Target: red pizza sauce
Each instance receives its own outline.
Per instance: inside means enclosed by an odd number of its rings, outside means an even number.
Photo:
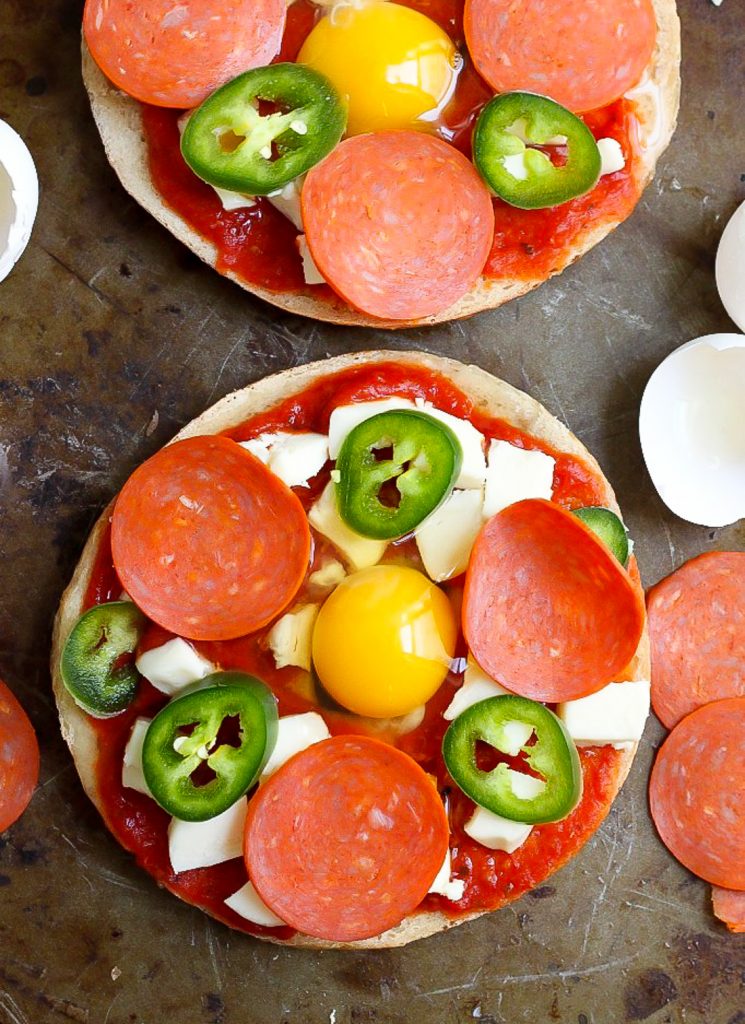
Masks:
[[[462,828],[474,806],[449,779],[439,750],[447,724],[441,716],[462,681],[462,674],[451,672],[436,695],[428,702],[424,721],[414,731],[399,737],[377,731],[373,734],[396,744],[438,779],[439,790],[446,796],[450,815],[453,875],[466,881],[464,896],[456,905],[437,895],[427,895],[421,909],[438,909],[454,917],[470,911],[494,909],[537,885],[572,856],[593,833],[609,809],[615,789],[619,753],[610,746],[580,749],[584,780],[583,798],[573,813],[560,823],[535,827],[524,845],[511,855],[487,849],[466,836]],[[502,439],[523,447],[539,449],[555,457],[554,500],[568,508],[607,503],[610,491],[598,472],[580,459],[561,453],[504,422],[473,411],[473,402],[440,373],[395,362],[354,368],[325,378],[226,433],[238,442],[278,428],[327,432],[330,411],[338,405],[396,395],[413,399],[423,398],[460,417],[469,419],[489,439]],[[136,717],[152,717],[169,699],[143,679],[136,702],[125,712],[111,719],[89,719],[99,738],[96,772],[104,820],[117,839],[160,884],[234,927],[250,933],[290,936],[290,929],[264,929],[245,920],[225,906],[223,901],[246,882],[246,871],[240,860],[175,875],[169,864],[167,830],[170,817],[149,798],[121,785],[123,753]],[[242,670],[259,676],[273,689],[282,715],[320,709],[332,734],[367,732],[364,722],[352,715],[324,706],[307,672],[296,668],[277,669],[266,643],[267,630],[231,641],[195,643],[198,650],[222,669]],[[84,608],[119,597],[122,589],[112,564],[109,529],[103,533],[86,593]],[[391,545],[383,561],[404,559],[421,569],[415,542],[407,540]],[[294,490],[308,509],[329,480],[328,466],[307,487]],[[172,636],[151,622],[141,640],[140,651],[159,646]],[[335,553],[327,541],[316,534],[312,571]],[[463,582],[463,576],[442,585],[456,604]],[[462,672],[466,650],[461,636],[457,652]],[[304,589],[297,596],[298,603],[305,599]]]
[[[181,157],[177,122],[179,111],[142,105],[142,113],[152,179],[163,200],[198,233],[217,247],[217,270],[274,292],[307,291],[296,241],[297,229],[265,199],[259,198],[253,207],[226,212],[213,189],[195,176]],[[524,211],[494,199],[496,224],[494,242],[483,272],[486,279],[540,280],[566,266],[569,251],[588,228],[627,218],[642,192],[636,173],[638,154],[637,124],[632,103],[622,99],[604,109],[583,116],[596,138],[611,137],[620,142],[627,164],[621,171],[603,177],[590,193],[552,209]],[[477,73],[466,53],[463,30],[463,0],[397,0],[431,18],[448,32],[465,58],[454,95],[436,127],[437,134],[470,156],[472,127],[481,109],[494,93]],[[297,0],[289,7],[283,46],[277,60],[295,60],[302,43],[324,10],[307,0]],[[334,295],[327,285],[311,286],[314,294]]]

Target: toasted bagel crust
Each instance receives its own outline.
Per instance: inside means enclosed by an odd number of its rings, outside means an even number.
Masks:
[[[88,92],[94,117],[109,160],[125,189],[166,228],[209,265],[216,267],[218,256],[217,248],[198,233],[162,200],[151,179],[140,105],[113,86],[98,68],[83,41],[82,52],[83,79]],[[566,250],[559,266],[550,274],[527,279],[490,279],[483,277],[457,303],[435,315],[414,321],[386,321],[356,311],[339,298],[320,296],[312,289],[301,292],[277,292],[248,283],[229,270],[225,275],[256,296],[289,312],[337,324],[397,329],[414,325],[434,324],[467,317],[484,310],[495,308],[528,292],[567,267],[610,233],[622,221],[612,218],[599,223],[587,225],[573,246]],[[679,103],[680,28],[674,0],[653,0],[658,26],[657,43],[642,83],[629,94],[636,104],[641,152],[638,180],[639,194],[652,178],[658,158],[668,144],[675,127]]]

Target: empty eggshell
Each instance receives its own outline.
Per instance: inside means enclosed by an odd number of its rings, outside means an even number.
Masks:
[[[745,202],[743,202],[731,217],[722,235],[717,252],[715,269],[717,286],[721,300],[728,314],[740,329],[745,331]]]
[[[671,353],[652,374],[642,398],[639,425],[642,450],[649,473],[662,500],[675,514],[692,523],[712,527],[730,525],[745,515],[745,336],[734,334],[714,334],[691,341]]]
[[[0,119],[0,282],[6,278],[24,251],[29,240],[38,207],[38,178],[32,157],[21,137],[5,122]]]

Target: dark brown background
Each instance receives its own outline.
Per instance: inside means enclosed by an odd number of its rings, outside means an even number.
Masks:
[[[275,313],[201,265],[125,195],[105,161],[79,78],[80,0],[0,0],[0,114],[25,136],[35,156],[42,185],[40,215],[26,257],[0,289],[0,673],[23,700],[38,730],[43,752],[41,787],[24,819],[0,839],[0,1023],[57,1024],[66,1019],[93,1024],[329,1024],[556,1021],[599,1024],[629,1021],[745,1023],[745,937],[731,937],[710,917],[708,888],[672,861],[657,840],[646,809],[646,778],[662,729],[651,720],[630,780],[603,827],[583,853],[548,884],[503,912],[397,952],[320,954],[278,949],[228,931],[155,887],[112,840],[84,796],[57,728],[47,665],[51,619],[90,525],[132,469],[192,417],[225,393],[267,373],[330,354],[382,346],[424,348],[475,362],[533,394],[572,428],[599,458],[617,491],[636,542],[645,582],[652,583],[698,551],[745,547],[743,525],[714,532],[688,525],[668,514],[654,492],[641,460],[637,434],[638,400],[651,371],[669,350],[697,335],[732,328],[716,296],[712,259],[725,219],[745,196],[745,0],[683,0],[684,94],[679,131],[633,218],[580,264],[527,298],[467,322],[396,334],[331,328]]]

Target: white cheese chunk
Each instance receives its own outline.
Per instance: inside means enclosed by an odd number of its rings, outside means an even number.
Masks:
[[[641,738],[650,707],[650,683],[644,680],[619,683],[610,683],[598,692],[576,700],[558,704],[557,713],[564,723],[572,738],[578,746],[611,744],[618,749],[628,749]]]
[[[466,570],[474,542],[483,524],[483,491],[479,489],[453,491],[438,509],[416,529],[416,542],[425,568],[432,581],[440,582],[461,574]]]
[[[315,262],[310,251],[305,234],[300,234],[295,241],[301,258],[305,283],[309,285],[318,285],[326,283],[324,276],[322,275]]]
[[[267,433],[239,444],[258,458],[289,487],[308,486],[308,482],[320,472],[328,459],[328,438],[324,435],[310,432],[296,433],[279,431],[275,433]]]
[[[250,881],[223,902],[237,914],[250,922],[265,927],[276,927],[281,926],[285,923],[265,904]]]
[[[276,745],[261,775],[262,782],[268,778],[293,756],[314,744],[329,738],[330,734],[324,719],[316,712],[284,716],[279,719]]]
[[[488,848],[502,850],[508,853],[512,853],[524,843],[532,830],[532,826],[504,818],[481,807],[476,807],[474,813],[464,826],[464,831],[475,841]]]
[[[301,206],[301,192],[304,179],[304,175],[286,184],[283,188],[266,196],[269,202],[280,212],[289,219],[301,233],[303,229]]]
[[[452,721],[474,704],[491,697],[509,694],[509,691],[488,676],[469,655],[462,687],[455,694],[450,704],[443,713],[443,717],[448,721]]]
[[[546,782],[533,776],[520,772],[511,769],[507,769],[507,774],[512,792],[516,798],[523,800],[529,800],[533,799],[542,793],[546,787]]]
[[[311,525],[334,545],[355,571],[377,564],[385,552],[387,542],[363,537],[348,527],[340,517],[337,506],[334,482],[330,481],[317,501],[309,511],[308,518]]]
[[[310,671],[313,627],[320,608],[318,604],[305,604],[286,614],[275,623],[268,634],[267,640],[274,657],[277,668],[295,666]]]
[[[458,879],[451,880],[451,871],[452,873],[450,849],[448,849],[442,865],[428,892],[441,895],[451,901],[456,902],[462,898],[465,890],[465,881]]]
[[[333,589],[344,579],[347,574],[342,564],[334,559],[331,559],[323,564],[319,569],[310,574],[308,582],[312,586],[327,590]]]
[[[206,821],[198,822],[187,822],[173,817],[168,829],[169,853],[172,868],[176,873],[214,865],[242,856],[245,825],[248,802],[244,796],[226,811]]]
[[[394,410],[415,408],[414,403],[407,399],[394,397],[374,401],[354,403],[349,405],[336,407],[331,413],[329,423],[329,454],[331,459],[336,459],[343,443],[347,436],[356,426],[370,418],[381,413]]]
[[[122,770],[122,785],[127,788],[131,788],[147,796],[152,796],[144,776],[142,764],[142,752],[145,736],[152,720],[140,717],[134,722],[124,753],[124,758]]]
[[[256,205],[256,201],[255,197],[223,189],[213,185],[211,186],[219,198],[224,210],[228,212],[250,208]]]
[[[504,168],[510,176],[519,181],[528,180],[529,172],[525,162],[525,151],[507,155],[501,157],[501,162]]]
[[[155,688],[169,695],[176,694],[187,686],[207,676],[215,671],[215,666],[196,651],[191,645],[181,638],[177,637],[158,647],[141,654],[136,662],[137,669]]]
[[[486,476],[485,437],[467,420],[459,418],[437,408],[430,403],[417,399],[415,405],[418,410],[426,413],[450,428],[458,440],[462,450],[462,461],[460,473],[455,482],[456,488],[482,488]]]
[[[616,139],[610,138],[603,138],[598,141],[597,145],[601,156],[601,167],[600,176],[607,175],[622,170],[625,165],[625,158],[620,144]]]
[[[483,514],[487,519],[513,503],[530,498],[540,498],[551,499],[553,491],[553,479],[555,460],[550,456],[540,451],[523,449],[500,440],[492,440],[489,451]]]
[[[519,721],[513,720],[509,720],[503,723],[502,730],[503,741],[500,749],[506,754],[515,757],[526,744],[533,734],[533,728],[529,724]]]

